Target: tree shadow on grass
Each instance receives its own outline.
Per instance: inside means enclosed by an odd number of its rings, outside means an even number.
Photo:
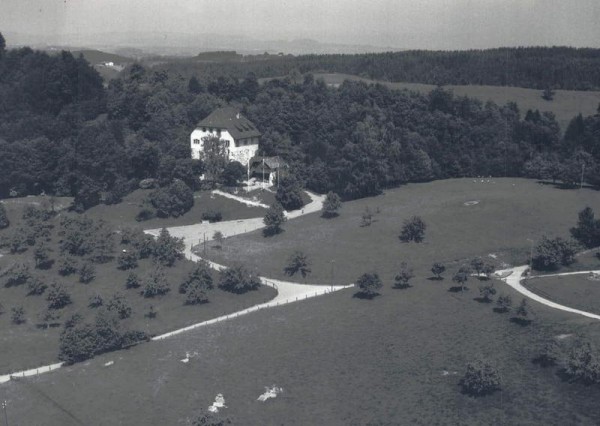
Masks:
[[[366,293],[359,291],[355,293],[354,292],[353,298],[371,300],[376,297],[380,295],[379,293]]]
[[[266,227],[268,228],[264,228],[262,232],[264,237],[270,237],[281,234],[284,230],[280,228],[274,228]]]
[[[455,286],[448,288],[448,292],[455,293],[463,292],[464,291],[468,291],[468,287]]]
[[[444,279],[444,277],[428,277],[427,280],[432,281],[443,281]]]
[[[510,310],[508,308],[494,307],[493,310],[496,313],[501,313],[499,314],[506,313]]]
[[[480,297],[476,297],[472,300],[474,300],[480,303],[487,304],[491,303],[493,300],[488,298]]]
[[[412,287],[412,285],[410,284],[402,284],[398,285],[393,285],[392,288],[395,289],[407,289]]]
[[[531,324],[532,320],[520,318],[518,317],[511,317],[510,320],[510,322],[514,323],[520,326],[524,327],[530,324]]]

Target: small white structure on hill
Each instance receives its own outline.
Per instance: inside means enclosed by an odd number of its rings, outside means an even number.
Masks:
[[[246,166],[249,164],[250,159],[257,154],[261,134],[252,122],[246,118],[236,109],[232,107],[224,107],[214,111],[208,116],[199,122],[190,137],[192,158],[199,159],[204,148],[204,142],[207,137],[217,137],[225,142],[225,146],[228,154],[229,161],[237,161]]]

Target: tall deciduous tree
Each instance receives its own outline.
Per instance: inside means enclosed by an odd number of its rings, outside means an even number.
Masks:
[[[271,205],[263,219],[263,223],[267,226],[266,227],[263,232],[264,236],[269,236],[281,233],[283,223],[287,220],[282,205],[276,202]]]
[[[323,203],[322,212],[322,217],[329,218],[333,217],[338,216],[338,212],[341,207],[341,200],[338,194],[331,191],[327,193],[327,194],[325,199]]]
[[[364,298],[371,299],[376,296],[379,295],[379,291],[383,286],[382,282],[377,273],[366,273],[360,276],[357,280],[355,285],[359,288],[359,291],[354,295],[360,298]]]

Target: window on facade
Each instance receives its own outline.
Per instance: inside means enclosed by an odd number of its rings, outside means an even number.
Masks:
[[[217,129],[217,135],[220,136],[221,136],[221,129]]]
[[[206,130],[206,127],[203,127],[202,130],[204,132],[206,132],[207,128]]]
[[[194,139],[193,142],[195,144],[200,144],[200,140],[198,139]]]
[[[212,133],[213,132],[213,128],[209,128],[209,132]]]

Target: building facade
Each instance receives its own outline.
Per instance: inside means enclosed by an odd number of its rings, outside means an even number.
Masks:
[[[247,167],[251,158],[255,156],[258,152],[260,133],[253,123],[246,118],[236,109],[232,107],[224,107],[214,111],[208,116],[199,122],[196,127],[192,132],[190,137],[191,151],[192,158],[197,159],[201,159],[204,148],[204,142],[209,137],[217,137],[224,141],[227,154],[230,161],[237,161]]]

